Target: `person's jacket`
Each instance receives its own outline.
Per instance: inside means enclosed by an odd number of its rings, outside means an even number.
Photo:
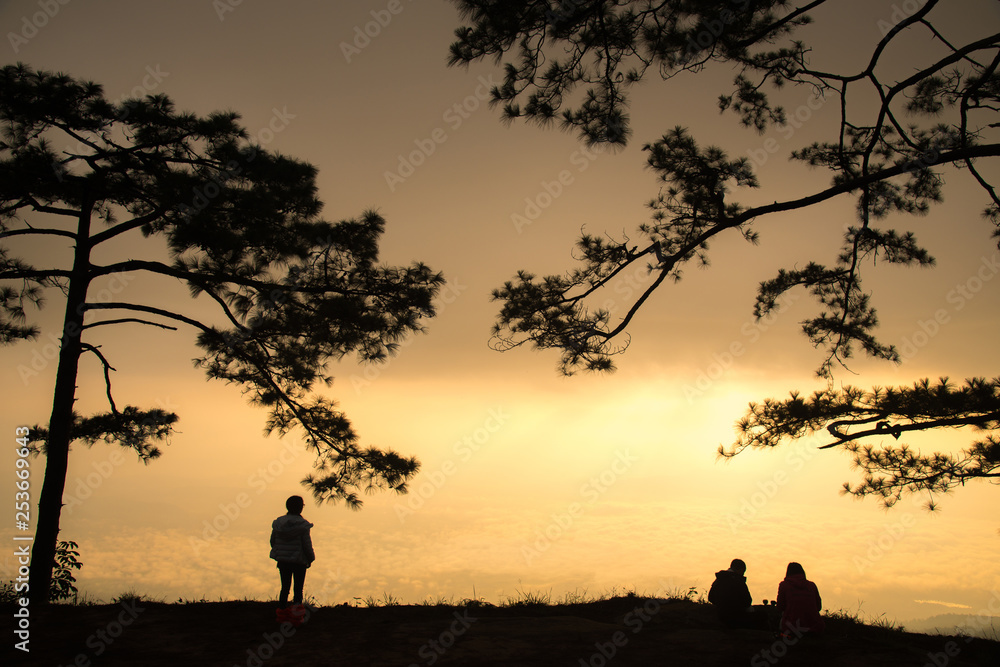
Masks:
[[[313,524],[296,514],[286,514],[273,520],[270,541],[271,550],[269,557],[281,563],[288,563],[310,565],[315,559],[310,533]]]
[[[752,603],[752,598],[747,585],[745,576],[729,569],[716,572],[716,578],[709,591],[708,600],[715,606],[720,617],[726,620],[741,616]]]
[[[820,615],[822,604],[821,598],[816,585],[801,574],[788,575],[779,585],[777,596],[777,610],[782,613],[781,630],[800,634],[804,631],[820,632],[824,627],[824,622]]]

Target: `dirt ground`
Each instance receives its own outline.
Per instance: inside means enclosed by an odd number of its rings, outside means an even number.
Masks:
[[[14,650],[10,638],[4,648],[3,665],[189,667],[204,665],[232,667],[385,666],[421,666],[425,665],[615,667],[633,665],[721,666],[750,665],[883,667],[889,665],[952,667],[1000,665],[1000,643],[907,633],[865,626],[848,620],[829,619],[827,631],[820,637],[781,639],[766,631],[727,629],[718,623],[710,606],[683,600],[669,601],[630,597],[571,605],[327,607],[311,610],[305,623],[298,628],[277,623],[273,602],[231,602],[167,604],[140,601],[98,606],[54,606],[33,615],[29,654]]]

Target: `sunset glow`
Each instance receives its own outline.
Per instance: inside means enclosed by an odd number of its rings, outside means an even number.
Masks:
[[[678,124],[702,140],[755,160],[762,186],[740,200],[751,203],[801,195],[830,176],[789,162],[787,153],[824,135],[839,113],[804,90],[787,92],[795,123],[761,136],[718,112],[716,98],[732,78],[727,70],[649,83],[635,92],[633,140],[619,151],[588,148],[572,133],[520,123],[504,124],[487,102],[487,85],[501,78],[491,62],[465,69],[446,67],[447,48],[461,19],[447,2],[387,2],[109,2],[67,3],[30,38],[8,47],[6,60],[96,81],[112,101],[135,94],[168,94],[182,111],[234,110],[263,147],[316,164],[325,218],[340,221],[373,207],[388,221],[380,255],[384,264],[426,263],[447,279],[425,333],[406,339],[397,356],[378,366],[344,358],[323,394],[338,402],[362,440],[421,460],[407,494],[368,494],[360,511],[313,503],[301,481],[314,462],[296,435],[264,437],[265,411],[248,405],[237,387],[208,381],[190,361],[199,354],[192,330],[169,331],[138,326],[103,327],[95,342],[112,362],[114,394],[122,403],[173,410],[181,420],[162,457],[146,465],[101,443],[72,449],[59,538],[79,542],[83,567],[76,576],[82,596],[105,601],[129,589],[166,600],[276,598],[278,575],[268,555],[268,532],[290,494],[304,495],[317,557],[306,579],[306,595],[325,606],[388,593],[406,602],[481,597],[495,602],[527,590],[552,594],[707,590],[715,572],[742,557],[755,602],[774,597],[789,561],[799,561],[819,588],[826,608],[887,615],[902,622],[943,613],[1000,613],[998,487],[979,481],[938,499],[940,512],[927,512],[918,496],[885,511],[874,499],[855,500],[839,493],[844,481],[858,481],[849,456],[818,437],[720,462],[715,450],[735,440],[734,425],[751,402],[825,387],[814,374],[823,357],[802,334],[799,323],[820,309],[806,293],[792,294],[772,316],[757,322],[751,313],[757,286],[780,269],[836,253],[842,228],[854,222],[853,201],[836,199],[819,209],[761,220],[758,247],[735,235],[712,243],[710,267],[689,267],[678,284],[664,284],[632,322],[629,345],[613,374],[559,376],[556,353],[521,348],[501,353],[489,348],[497,306],[489,294],[521,269],[547,276],[572,267],[571,246],[582,230],[621,237],[650,219],[649,201],[659,190],[641,146]],[[903,221],[938,260],[934,269],[874,268],[865,280],[879,311],[882,337],[902,350],[899,366],[860,357],[836,374],[837,385],[906,385],[918,380],[999,375],[1000,257],[980,192],[958,179],[928,216]],[[51,409],[62,295],[54,289],[42,311],[28,316],[43,327],[39,339],[3,348],[5,430],[45,422]],[[849,41],[875,42],[899,2],[855,0],[819,9],[804,38],[816,42],[818,59],[837,40],[832,27],[850,22]],[[182,286],[119,275],[91,288],[97,301],[152,293],[193,312],[205,307]],[[998,32],[1000,9],[996,2],[958,0],[946,34]],[[76,409],[83,414],[106,408],[101,365],[91,357],[82,363]],[[618,318],[649,276],[627,273],[608,291],[605,306]],[[975,435],[958,430],[913,437],[915,448],[952,451],[969,445]],[[0,2],[2,33],[20,34],[37,1]],[[35,258],[69,252],[60,239],[24,251]],[[165,248],[151,244],[115,250],[134,258],[160,256]],[[10,549],[0,555],[0,580],[9,580],[18,567]],[[10,481],[14,456],[7,447],[0,466]],[[32,468],[40,486],[44,463],[35,458]]]

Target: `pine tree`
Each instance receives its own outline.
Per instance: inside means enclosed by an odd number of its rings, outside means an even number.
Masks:
[[[899,362],[899,350],[877,338],[878,319],[872,295],[862,287],[862,274],[877,263],[930,267],[935,260],[910,231],[883,228],[882,221],[927,213],[943,196],[944,175],[970,179],[982,190],[986,223],[1000,226],[1000,199],[982,164],[999,154],[1000,34],[990,34],[990,22],[965,19],[981,36],[955,44],[934,25],[951,8],[938,0],[893,7],[877,25],[881,37],[871,44],[870,55],[857,69],[837,71],[811,65],[817,54],[795,34],[827,0],[792,3],[785,0],[670,0],[666,2],[583,0],[460,0],[456,3],[467,24],[456,31],[449,64],[464,65],[487,58],[503,64],[504,81],[490,91],[505,121],[523,120],[577,132],[587,144],[624,145],[632,138],[629,97],[632,86],[657,78],[670,87],[678,75],[721,65],[735,72],[732,88],[718,96],[718,108],[752,131],[792,127],[790,115],[775,99],[790,88],[839,111],[839,122],[829,139],[792,150],[791,159],[831,173],[829,185],[789,200],[751,206],[739,203],[737,194],[760,186],[754,159],[730,156],[721,147],[701,145],[685,127],[674,127],[644,146],[648,163],[663,185],[650,203],[651,219],[630,239],[584,233],[575,246],[578,266],[565,274],[540,277],[523,270],[492,294],[501,304],[491,343],[502,352],[524,345],[559,351],[561,373],[614,370],[614,357],[628,347],[630,323],[652,294],[692,264],[709,262],[709,243],[721,234],[739,234],[756,245],[759,221],[787,211],[807,212],[839,197],[855,199],[856,219],[844,225],[843,243],[832,266],[817,261],[782,271],[759,286],[753,315],[767,318],[791,290],[806,290],[820,306],[820,313],[802,323],[805,335],[824,355],[817,372],[832,387],[804,404],[799,398],[751,405],[740,441],[719,452],[728,457],[748,447],[768,447],[828,426],[836,445],[852,450],[865,475],[863,483],[846,489],[854,495],[876,495],[891,504],[906,490],[944,491],[973,478],[994,479],[998,453],[992,434],[960,454],[923,457],[906,448],[859,449],[858,441],[869,435],[958,426],[995,430],[1000,400],[995,381],[970,379],[966,390],[935,392],[909,388],[833,391],[833,374],[860,350],[875,358]],[[616,322],[600,303],[616,277],[646,267],[650,280]],[[922,46],[906,61],[902,76],[895,55],[914,41]],[[945,405],[893,400],[918,395],[926,402],[936,395]],[[863,429],[849,436],[844,429],[852,424]],[[825,55],[824,63],[836,61],[837,53]],[[858,50],[853,39],[843,49]]]
[[[18,65],[0,69],[0,281],[0,341],[9,344],[38,337],[40,329],[28,322],[28,311],[55,293],[66,300],[49,425],[32,430],[33,448],[45,455],[45,473],[39,499],[30,583],[32,598],[43,602],[49,590],[71,442],[106,442],[132,450],[145,463],[159,456],[179,417],[162,409],[117,405],[112,390],[113,355],[100,345],[102,331],[123,327],[193,330],[203,355],[195,361],[209,377],[239,385],[252,403],[269,409],[265,431],[282,434],[298,429],[317,459],[308,483],[318,501],[337,500],[360,507],[359,491],[383,488],[404,492],[419,462],[390,450],[361,446],[346,416],[315,389],[331,382],[328,362],[353,354],[363,360],[382,361],[434,311],[432,301],[444,278],[418,262],[406,267],[380,265],[377,246],[386,222],[374,211],[335,224],[322,219],[314,166],[267,150],[251,141],[236,113],[213,113],[203,117],[178,112],[165,94],[109,103],[98,84]],[[215,306],[211,320],[170,307],[156,291],[128,291],[111,300],[91,298],[94,286],[113,277],[138,275],[186,284],[192,295]],[[74,412],[79,361],[91,353],[103,367],[109,410],[87,417]],[[64,254],[47,251],[60,242],[70,249],[68,263],[58,264]],[[40,267],[25,259],[44,242]]]

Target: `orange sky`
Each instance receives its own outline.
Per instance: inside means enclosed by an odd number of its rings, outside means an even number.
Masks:
[[[891,511],[838,495],[841,482],[855,479],[846,454],[814,450],[819,440],[717,463],[714,454],[749,401],[820,387],[812,373],[821,360],[799,331],[798,322],[816,312],[808,297],[796,295],[773,321],[754,323],[750,311],[757,283],[798,262],[832,260],[853,208],[848,200],[759,222],[760,247],[732,238],[715,241],[708,270],[688,269],[682,282],[660,290],[634,322],[631,347],[613,376],[557,377],[556,355],[520,350],[501,355],[486,347],[494,312],[488,293],[520,269],[553,274],[571,265],[570,248],[581,228],[619,235],[650,219],[645,204],[658,190],[640,147],[675,125],[687,125],[698,140],[757,158],[762,189],[743,201],[786,199],[827,183],[827,175],[788,167],[787,152],[827,133],[837,111],[790,90],[785,106],[802,112],[800,126],[757,136],[715,110],[731,73],[721,71],[640,88],[635,95],[633,143],[618,153],[585,149],[574,135],[520,124],[504,126],[486,105],[484,82],[498,79],[490,64],[451,70],[443,64],[458,16],[449,2],[402,2],[384,25],[373,27],[388,3],[179,1],[68,3],[33,33],[24,26],[39,10],[37,1],[0,1],[2,33],[32,35],[6,44],[8,61],[93,79],[115,100],[137,91],[170,94],[179,108],[201,113],[233,108],[265,147],[315,163],[327,218],[341,220],[374,206],[388,221],[382,256],[389,263],[426,262],[449,279],[430,329],[382,367],[343,363],[331,391],[365,441],[418,456],[424,465],[408,496],[370,495],[362,512],[307,504],[318,556],[306,588],[322,604],[387,593],[408,602],[477,595],[495,601],[522,591],[577,592],[704,590],[733,556],[744,557],[754,598],[772,597],[788,561],[799,560],[819,587],[826,605],[905,619],[952,611],[978,613],[1000,592],[996,488],[976,483],[941,501],[941,513],[929,514],[907,500]],[[175,410],[180,428],[162,458],[148,466],[103,447],[73,450],[61,536],[81,544],[80,589],[98,600],[132,589],[169,600],[274,595],[278,577],[267,555],[268,528],[311,465],[298,441],[262,437],[264,412],[246,406],[237,388],[207,383],[189,361],[196,355],[192,333],[133,328],[102,332],[119,402]],[[907,352],[899,367],[861,360],[837,381],[863,386],[908,383],[919,377],[996,375],[1000,254],[979,214],[985,196],[950,174],[945,203],[925,218],[902,220],[939,260],[932,271],[880,268],[868,277],[887,339]],[[5,429],[47,419],[53,372],[51,327],[37,341],[3,349]],[[819,14],[806,37],[816,44],[862,54],[895,7],[882,0]],[[943,27],[951,33],[1000,28],[997,4],[956,0]],[[174,304],[187,301],[186,290],[137,278],[94,286],[110,295],[159,293]],[[81,411],[104,409],[99,367],[87,359],[78,397]],[[644,276],[627,274],[612,290],[610,307],[621,312]],[[969,441],[961,433],[939,434],[914,444],[946,450]],[[50,326],[61,312],[55,295],[37,320]],[[941,310],[948,319],[931,337],[922,334]],[[13,572],[13,556],[0,553],[0,578]],[[121,248],[137,258],[158,248]],[[353,42],[366,25],[374,37]]]

